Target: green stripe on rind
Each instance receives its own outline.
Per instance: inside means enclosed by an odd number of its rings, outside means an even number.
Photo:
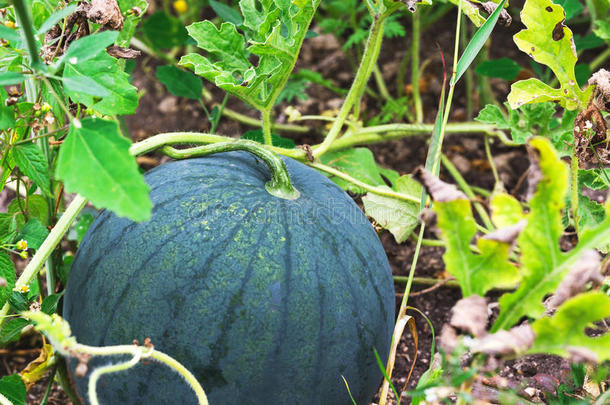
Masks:
[[[381,380],[372,350],[374,345],[384,358],[388,353],[394,314],[393,284],[386,256],[372,227],[350,198],[322,175],[292,160],[285,160],[294,185],[302,192],[298,201],[277,199],[266,192],[263,185],[268,179],[268,168],[247,154],[238,152],[167,164],[146,174],[155,206],[151,222],[135,225],[104,211],[92,226],[80,247],[70,275],[64,313],[80,342],[87,344],[113,344],[151,337],[155,346],[184,362],[203,384],[211,404],[256,404],[260,403],[351,404],[340,374],[344,374],[359,404],[370,400]],[[191,392],[179,378],[155,365],[138,365],[128,376],[109,376],[100,391],[102,403],[147,404],[146,395],[153,395],[155,404],[195,403]],[[163,286],[171,279],[172,291]],[[86,381],[78,379],[81,392]]]

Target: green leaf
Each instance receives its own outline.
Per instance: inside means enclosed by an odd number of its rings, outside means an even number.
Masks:
[[[37,145],[33,143],[17,144],[13,149],[13,156],[17,165],[21,171],[23,173],[39,187],[47,196],[51,196],[48,162]]]
[[[580,169],[578,172],[578,179],[579,183],[591,189],[600,190],[610,188],[610,169],[589,169],[591,170]]]
[[[402,243],[407,239],[419,222],[418,216],[419,212],[419,203],[415,203],[371,193],[367,193],[362,199],[366,214],[374,219],[378,225],[391,232],[397,243]],[[417,198],[421,195],[422,189],[419,183],[418,183],[409,176],[402,176],[395,181],[394,190]],[[380,186],[385,189],[391,190],[388,186]]]
[[[246,36],[238,32],[234,24],[225,21],[218,29],[211,21],[196,22],[187,27],[190,36],[196,40],[198,47],[206,51],[206,56],[191,53],[182,57],[179,64],[192,69],[198,74],[230,93],[260,110],[271,108],[294,67],[301,45],[320,0],[296,0],[291,2],[275,0],[240,0],[240,8],[244,17],[243,24]],[[258,55],[258,64],[254,65],[250,62],[251,54]]]
[[[283,148],[292,149],[296,147],[295,142],[291,139],[282,137],[276,134],[272,134],[272,145]],[[252,140],[260,143],[264,143],[264,138],[262,129],[255,130],[250,130],[245,133],[241,136],[241,140],[242,139]]]
[[[565,12],[565,18],[568,20],[582,13],[584,9],[583,5],[581,4],[579,0],[552,0],[556,4],[562,6]]]
[[[243,19],[240,12],[229,6],[214,0],[209,0],[209,4],[216,14],[224,21],[229,22],[237,26],[243,25]]]
[[[19,227],[20,229],[25,223],[25,219],[21,212],[21,207],[27,209],[27,218],[37,218],[41,223],[45,224],[49,222],[49,210],[46,198],[41,195],[29,195],[27,201],[27,205],[25,199],[20,197],[13,200],[8,207],[8,213],[13,214],[18,214],[17,219]]]
[[[481,26],[473,36],[464,50],[458,61],[455,74],[450,81],[453,84],[457,83],[461,77],[466,71],[481,49],[487,41],[500,16],[500,14],[507,0],[501,0],[494,11]]]
[[[506,107],[508,111],[508,119],[503,113],[500,108],[494,105],[487,105],[479,114],[476,120],[482,122],[495,125],[500,129],[507,129],[511,132],[510,136],[513,142],[520,144],[525,144],[528,139],[533,136],[543,136],[549,138],[561,156],[566,156],[571,154],[573,141],[573,123],[578,111],[564,111],[560,122],[555,117],[555,112],[556,108],[555,103],[548,103],[528,104],[524,105],[517,110],[512,110],[507,102]]]
[[[16,48],[20,47],[21,43],[21,38],[18,30],[14,29],[8,27],[3,24],[0,24],[0,38],[2,38],[10,42],[13,47]]]
[[[169,15],[162,11],[158,11],[144,20],[142,24],[142,30],[154,48],[161,49],[167,49],[184,45],[189,39],[187,30],[179,19]]]
[[[4,305],[8,299],[15,284],[16,277],[14,265],[8,254],[4,251],[0,251],[0,277],[4,279],[6,283],[6,286],[0,288],[0,306]]]
[[[80,94],[100,98],[108,96],[111,94],[109,90],[99,84],[90,77],[78,74],[74,75],[61,77],[65,88],[69,94]]]
[[[4,324],[0,330],[0,346],[4,346],[12,342],[19,341],[21,330],[25,327],[32,323],[23,318],[13,318]],[[27,304],[23,310],[28,310]],[[2,390],[2,385],[0,385],[0,390]],[[4,393],[4,391],[0,391],[0,392]],[[18,294],[20,293],[14,292]]]
[[[356,179],[373,186],[386,185],[381,175],[380,168],[376,163],[372,152],[367,148],[361,147],[326,153],[320,157],[320,162],[347,174]],[[366,191],[360,187],[354,185],[340,178],[332,177],[330,178],[343,189],[356,194],[364,194]]]
[[[566,166],[559,158],[549,141],[537,136],[529,142],[537,151],[539,155],[540,180],[536,192],[529,203],[530,209],[524,216],[528,224],[520,234],[517,242],[521,250],[521,266],[522,281],[515,292],[503,295],[500,299],[500,313],[492,328],[492,332],[510,328],[524,316],[536,318],[544,313],[543,298],[555,290],[563,278],[586,250],[591,249],[610,239],[610,220],[608,214],[604,221],[597,226],[584,230],[580,236],[578,245],[569,252],[565,253],[560,250],[559,241],[563,233],[562,212],[565,206],[565,197],[568,185],[568,171]],[[610,203],[605,209],[610,209]]]
[[[118,36],[118,32],[114,31],[102,31],[102,32],[85,36],[71,43],[65,54],[62,58],[61,62],[71,65],[80,65],[89,60],[98,57],[100,54],[105,53],[107,47],[113,44]]]
[[[589,64],[585,63],[580,63],[582,64],[577,64],[575,67],[575,75],[577,82],[579,86],[584,86],[587,84],[588,80],[591,76],[591,70]]]
[[[118,46],[125,47],[129,47],[129,43],[135,32],[136,28],[140,21],[146,13],[148,6],[148,2],[145,0],[118,0],[119,7],[124,17],[124,22],[123,27],[115,43]],[[137,13],[130,12],[134,7],[141,11]]]
[[[93,215],[84,212],[81,216],[75,226],[76,235],[77,235],[76,239],[79,245],[80,244],[88,229],[91,224],[93,223],[94,219]]]
[[[59,22],[69,15],[73,13],[77,8],[77,4],[73,3],[63,8],[58,10],[49,16],[45,21],[40,27],[35,35],[40,35],[44,34]]]
[[[28,244],[28,248],[38,250],[50,232],[46,228],[37,218],[31,218],[25,225],[16,239],[22,239],[26,240]]]
[[[486,60],[481,63],[475,68],[475,72],[480,75],[496,78],[501,78],[508,81],[514,80],[522,69],[520,65],[510,58],[504,57],[503,58],[491,60]]]
[[[601,38],[608,42],[610,41],[610,21],[599,20],[595,20],[596,29],[593,30],[596,35]]]
[[[157,78],[163,83],[170,93],[176,96],[197,100],[201,99],[202,95],[203,85],[201,79],[197,76],[190,72],[182,70],[176,67],[169,65],[157,67],[156,74]]]
[[[45,298],[41,304],[41,311],[49,315],[50,315],[56,312],[59,300],[60,300],[63,295],[63,292],[58,294],[53,294],[46,297]]]
[[[76,102],[81,103],[94,110],[104,115],[121,115],[134,113],[137,107],[138,99],[137,89],[129,83],[129,75],[123,71],[119,65],[119,61],[103,51],[86,60],[68,58],[63,72],[64,86],[65,93]],[[100,88],[105,89],[108,94],[99,99],[90,93],[95,93],[100,97]],[[91,85],[92,80],[97,83],[97,87],[92,86],[88,89],[83,89],[83,84],[87,83]]]
[[[9,296],[8,301],[12,309],[16,312],[20,312],[28,309],[30,302],[27,297],[27,293],[23,293],[19,291],[13,290]]]
[[[517,268],[509,262],[508,258],[510,253],[511,243],[493,238],[489,239],[479,238],[476,243],[480,253],[476,254],[471,251],[470,244],[476,235],[477,229],[470,201],[465,197],[445,202],[435,201],[433,208],[437,215],[437,225],[442,232],[441,238],[446,242],[446,251],[443,258],[447,271],[457,279],[464,297],[476,294],[482,296],[491,289],[497,287],[512,287],[518,282],[519,276]]]
[[[0,72],[0,86],[4,86],[13,85],[19,84],[25,81],[26,77],[26,76],[20,73],[14,72]]]
[[[149,188],[144,181],[133,156],[129,154],[130,141],[120,134],[118,126],[115,122],[92,118],[86,118],[80,121],[81,126],[72,125],[59,153],[56,173],[58,178],[63,181],[67,192],[77,192],[90,200],[94,204],[99,207],[109,208],[120,216],[126,216],[135,221],[144,221],[150,218],[152,205],[148,196]]]
[[[544,317],[535,321],[532,325],[536,338],[528,353],[537,353],[552,354],[567,357],[571,355],[571,350],[582,348],[595,354],[599,363],[610,359],[610,334],[592,337],[585,334],[585,329],[592,323],[610,317],[610,298],[601,292],[594,291],[578,295],[570,299],[560,306],[552,317]]]
[[[0,130],[5,130],[13,127],[15,123],[14,112],[13,107],[7,106],[5,102],[8,97],[7,93],[2,86],[0,89]]]
[[[74,256],[66,256],[63,258],[63,262],[62,264],[59,268],[57,274],[62,283],[65,285],[67,284],[68,277],[74,258]]]
[[[14,405],[26,405],[26,388],[24,383],[21,378],[18,374],[12,374],[14,375],[5,376],[0,379],[0,392]]]
[[[514,36],[514,41],[521,51],[525,52],[537,62],[549,66],[559,81],[561,88],[555,89],[536,79],[530,79],[518,82],[512,85],[508,100],[514,110],[524,104],[550,101],[559,101],[564,108],[571,110],[585,108],[592,94],[592,86],[583,92],[578,86],[574,70],[577,58],[572,31],[563,25],[564,19],[564,10],[558,5],[553,3],[549,0],[527,0],[521,13],[521,18],[527,29],[521,31]]]

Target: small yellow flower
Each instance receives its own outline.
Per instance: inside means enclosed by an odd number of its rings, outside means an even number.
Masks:
[[[28,247],[27,242],[26,240],[21,239],[16,243],[16,247],[21,250],[27,250]]]
[[[24,294],[29,292],[30,290],[29,286],[27,285],[23,285],[16,290]]]
[[[28,254],[27,250],[26,250],[19,252],[19,256],[23,258],[23,259],[27,259],[28,258]]]
[[[184,0],[175,0],[173,3],[173,7],[175,11],[179,14],[185,14],[188,9],[188,5],[186,1]]]
[[[15,27],[15,23],[12,21],[6,21],[4,24],[6,27],[14,29]]]

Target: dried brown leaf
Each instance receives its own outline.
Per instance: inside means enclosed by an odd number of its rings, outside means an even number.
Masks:
[[[496,333],[488,335],[480,339],[475,339],[471,346],[471,351],[493,355],[499,355],[506,356],[525,353],[531,347],[535,339],[535,335],[530,325],[526,323],[522,325],[514,327],[509,330],[502,330]]]
[[[111,56],[116,58],[129,59],[134,59],[141,55],[141,52],[137,50],[112,45],[107,48],[107,53]]]
[[[487,240],[491,240],[503,243],[512,244],[518,237],[521,232],[527,224],[527,220],[526,219],[520,221],[513,225],[497,229],[489,233],[482,237],[482,238]]]
[[[586,285],[591,281],[596,285],[602,284],[604,278],[600,271],[601,263],[601,258],[598,252],[594,250],[586,250],[583,254],[564,278],[556,290],[555,294],[545,303],[548,311],[554,310],[567,300],[585,290]]]
[[[479,337],[485,334],[489,316],[488,312],[486,299],[477,295],[473,295],[468,297],[460,299],[454,306],[452,309],[452,316],[450,322],[451,326],[459,330],[467,332],[475,337]]]
[[[424,186],[434,201],[441,202],[448,202],[460,199],[467,199],[467,196],[463,192],[459,191],[455,185],[444,182],[421,166],[415,170],[413,177]]]
[[[120,9],[116,0],[91,0],[86,15],[89,20],[112,30],[121,30],[123,27],[124,19],[121,13]]]

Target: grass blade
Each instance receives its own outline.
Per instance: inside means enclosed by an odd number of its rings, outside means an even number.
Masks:
[[[496,24],[502,10],[507,0],[502,0],[494,12],[489,17],[486,21],[477,31],[465,49],[457,64],[456,73],[452,78],[450,84],[454,86],[468,68],[487,40]]]

